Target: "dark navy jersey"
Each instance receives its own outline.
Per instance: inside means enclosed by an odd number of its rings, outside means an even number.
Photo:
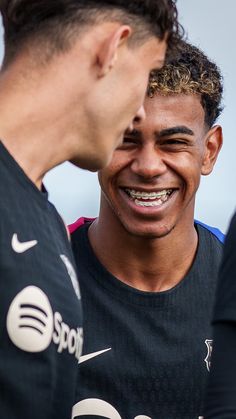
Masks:
[[[82,327],[80,294],[70,245],[64,224],[52,204],[48,202],[46,191],[40,192],[25,174],[0,141],[0,419],[70,419],[75,396],[75,388],[78,370],[77,366],[82,344]]]
[[[95,256],[88,239],[88,223],[77,228],[82,223],[78,222],[71,228],[73,249],[75,254],[81,288],[84,314],[84,346],[79,368],[80,372],[76,404],[73,411],[73,417],[83,417],[90,418],[105,417],[111,419],[196,419],[202,415],[204,391],[210,368],[212,341],[211,320],[213,300],[217,278],[217,273],[223,245],[219,239],[219,231],[209,231],[204,225],[196,224],[199,240],[196,257],[190,270],[178,285],[171,289],[163,292],[146,292],[135,289],[120,281],[108,272]]]

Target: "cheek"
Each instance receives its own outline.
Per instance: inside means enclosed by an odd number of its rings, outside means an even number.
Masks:
[[[103,173],[99,173],[98,175],[98,179],[100,187],[102,191],[106,189],[107,177],[105,172],[104,174],[104,170],[102,171]]]
[[[142,77],[135,81],[130,92],[130,100],[134,102],[132,103],[136,103],[138,108],[143,104],[145,97],[147,89],[148,81],[148,72],[146,77],[146,75]]]
[[[171,159],[170,165],[174,171],[191,183],[192,181],[194,184],[195,180],[200,178],[201,174],[202,161],[201,156],[196,155],[192,155],[188,153],[180,153],[179,155],[177,154],[174,155],[172,161]]]
[[[189,167],[187,172],[187,169],[186,172],[186,176],[185,174],[186,180],[187,185],[188,183],[189,190],[190,190],[192,191],[190,192],[195,194],[199,186],[201,177],[201,174],[199,166],[195,165],[195,166],[193,165],[191,169]]]
[[[116,177],[116,169],[112,164],[107,167],[100,172],[99,171],[98,177],[99,183],[102,190],[104,191],[108,189],[111,183],[113,183],[113,182]]]
[[[98,173],[98,178],[101,188],[105,190],[112,188],[117,185],[123,182],[127,177],[129,172],[129,168],[133,158],[132,154],[128,151],[118,149],[114,151],[111,163],[105,168]]]
[[[138,91],[139,93],[139,98],[140,96],[142,103],[144,100],[146,95],[148,83],[148,75],[144,77],[140,83]],[[147,74],[149,74],[148,72]]]

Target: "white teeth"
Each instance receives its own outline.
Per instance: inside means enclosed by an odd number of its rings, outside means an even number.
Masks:
[[[138,199],[134,199],[136,200],[134,201],[137,206],[148,207],[152,207],[159,206],[164,202],[160,199],[159,199],[153,202],[147,202],[139,201]]]
[[[132,189],[126,189],[126,191],[129,195],[134,201],[137,206],[146,207],[156,207],[161,205],[166,201],[167,201],[169,197],[173,191],[172,189],[164,189],[161,191],[147,193],[149,192],[143,192]]]
[[[172,191],[171,189],[165,189],[161,191],[157,192],[150,192],[150,193],[132,190],[130,189],[126,189],[126,191],[133,199],[137,199],[140,198],[144,200],[155,200],[161,198],[168,197]]]

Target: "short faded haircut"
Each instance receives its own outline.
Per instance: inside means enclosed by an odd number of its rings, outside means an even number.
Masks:
[[[206,56],[201,50],[189,43],[181,41],[178,54],[171,59],[170,57],[163,68],[159,70],[152,71],[149,82],[148,91],[148,96],[152,98],[156,94],[166,95],[183,93],[184,94],[196,94],[200,96],[202,106],[205,113],[205,123],[210,127],[214,124],[216,120],[221,113],[223,108],[222,106],[223,82],[221,73],[217,65]]]
[[[130,24],[134,30],[130,40],[144,42],[146,37],[153,35],[161,39],[168,35],[168,44],[170,49],[175,48],[179,41],[183,35],[183,28],[178,22],[178,16],[176,6],[176,0],[103,0],[99,1],[91,0],[0,0],[0,10],[2,15],[4,28],[5,54],[3,66],[7,66],[22,49],[26,45],[34,42],[38,49],[41,47],[41,53],[45,54],[49,57],[56,53],[62,52],[69,48],[75,36],[87,29],[86,26],[93,25],[100,21],[118,21],[124,24]]]

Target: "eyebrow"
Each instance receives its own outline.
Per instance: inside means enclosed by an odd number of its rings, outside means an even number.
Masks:
[[[185,134],[189,135],[194,136],[194,132],[189,128],[183,125],[184,126],[175,126],[170,128],[164,129],[159,132],[156,131],[155,134],[156,137],[161,138],[168,136],[170,136],[176,134]],[[131,132],[126,131],[125,136],[132,137],[137,139],[141,139],[142,137],[142,131],[134,128]]]
[[[194,132],[189,128],[185,126],[176,126],[174,127],[173,127],[161,130],[158,134],[158,137],[163,137],[172,135],[177,134],[181,134],[194,135]]]

